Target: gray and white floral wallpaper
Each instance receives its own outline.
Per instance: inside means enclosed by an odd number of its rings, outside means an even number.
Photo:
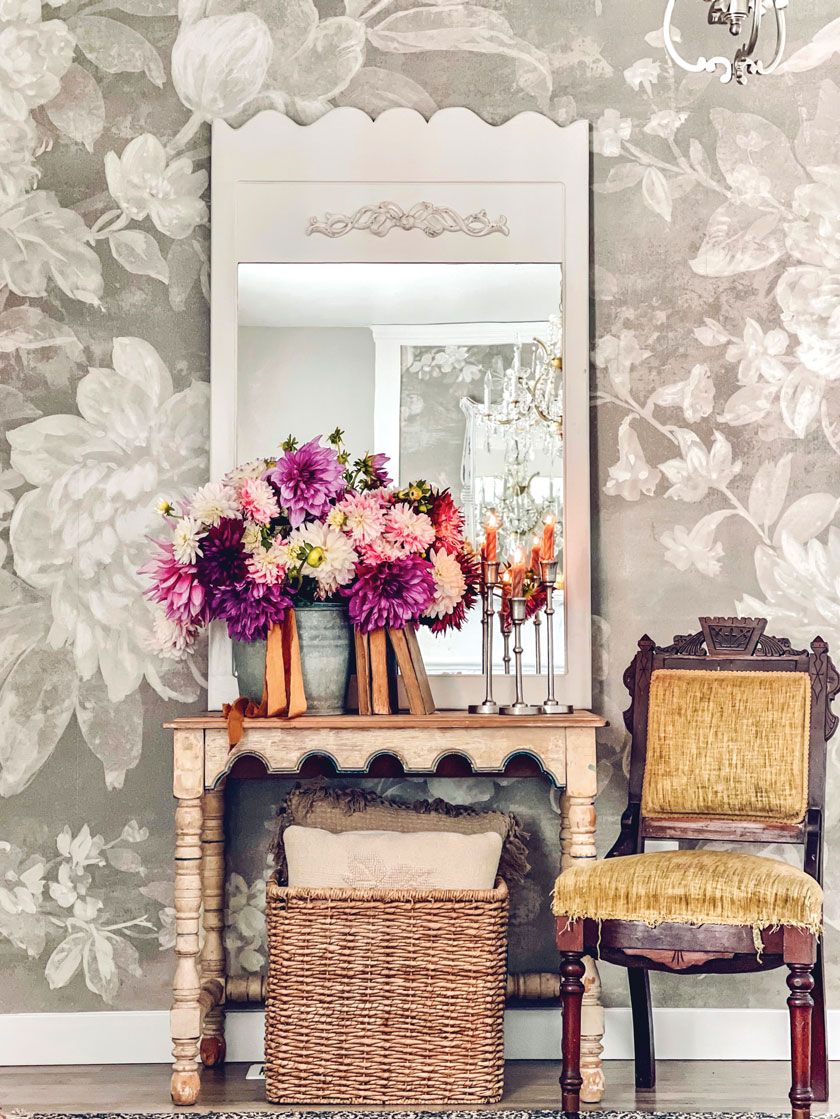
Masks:
[[[6,1011],[165,1007],[172,925],[170,760],[163,718],[201,708],[203,664],[165,661],[151,651],[150,619],[137,574],[160,495],[175,497],[205,479],[208,408],[208,127],[214,117],[237,124],[267,105],[309,123],[334,105],[353,104],[372,114],[400,104],[431,114],[439,106],[466,105],[496,124],[524,109],[592,121],[594,310],[592,392],[596,704],[612,721],[601,748],[601,843],[614,833],[625,789],[621,674],[643,630],[665,640],[705,612],[766,613],[772,630],[805,642],[818,631],[840,648],[840,26],[832,0],[801,0],[790,6],[791,44],[782,72],[739,89],[674,71],[662,50],[662,1],[526,0],[48,0],[0,1],[0,904],[0,958]],[[228,945],[234,970],[258,970],[264,957],[261,911],[266,828],[278,786],[261,783],[233,791]],[[558,825],[546,791],[534,783],[465,783],[460,793],[425,782],[420,790],[515,806],[546,848]],[[737,983],[710,978],[657,988],[662,1002],[771,1005],[782,997],[773,981]],[[520,966],[542,965],[550,857],[539,855],[537,876],[518,906],[513,949]],[[839,860],[829,857],[827,916],[834,960],[840,918]],[[830,759],[828,853],[840,839],[837,744]],[[623,1001],[623,985],[606,975],[608,998]],[[832,967],[831,990],[840,995],[840,967]]]

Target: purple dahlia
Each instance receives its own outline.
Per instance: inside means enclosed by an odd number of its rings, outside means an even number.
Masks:
[[[243,521],[223,517],[216,526],[210,528],[201,544],[203,554],[196,559],[197,577],[205,590],[212,615],[216,617],[222,616],[219,605],[221,596],[245,580],[247,575],[246,558],[241,542],[243,531]]]
[[[391,485],[392,480],[386,468],[386,464],[391,460],[383,452],[365,456],[365,471],[368,482],[368,488],[379,488]]]
[[[358,564],[356,578],[353,586],[341,592],[349,598],[349,615],[354,626],[364,633],[383,627],[404,628],[406,624],[415,622],[429,604],[434,595],[433,565],[418,555],[407,555],[401,558],[372,565]]]
[[[321,447],[318,436],[297,450],[286,451],[275,467],[264,475],[278,491],[284,509],[291,525],[296,528],[307,518],[321,519],[327,515],[334,500],[341,495],[346,487],[343,475],[344,468],[339,461],[337,451],[332,447]]]
[[[288,610],[292,604],[292,596],[282,584],[271,585],[259,583],[247,578],[240,583],[221,592],[217,601],[218,616],[226,621],[229,634],[234,641],[249,642],[265,639],[273,625],[282,623]]]

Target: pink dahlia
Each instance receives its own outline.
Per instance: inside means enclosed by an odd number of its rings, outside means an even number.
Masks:
[[[366,544],[360,544],[355,547],[363,563],[367,565],[374,565],[387,561],[400,559],[407,554],[407,550],[401,545],[388,540],[383,535]]]
[[[341,528],[356,544],[369,543],[381,535],[385,524],[385,516],[379,498],[373,494],[350,492],[335,506],[345,516]]]
[[[349,598],[349,615],[354,626],[364,633],[383,627],[404,628],[407,624],[416,622],[433,598],[435,587],[431,564],[417,555],[407,555],[402,558],[372,566],[361,564],[357,566],[356,580],[352,586],[340,592]]]
[[[456,505],[449,490],[444,490],[437,495],[429,514],[435,533],[438,546],[443,548],[447,553],[457,553],[463,545],[464,514]]]
[[[274,518],[279,516],[280,510],[275,493],[271,486],[262,478],[253,479],[245,478],[238,487],[238,497],[245,519],[259,525],[267,525]]]
[[[391,542],[400,544],[409,551],[419,553],[426,551],[435,539],[435,529],[428,515],[424,513],[416,513],[407,503],[400,503],[393,506],[385,516],[385,536]]]
[[[179,563],[175,557],[173,542],[154,541],[159,550],[139,570],[140,574],[150,575],[154,583],[144,592],[146,597],[163,605],[167,617],[184,622],[203,624],[210,618],[203,585],[197,580],[196,564]]]
[[[331,446],[321,447],[318,436],[295,451],[286,451],[278,461],[276,467],[266,473],[265,477],[279,493],[283,507],[291,525],[297,528],[306,518],[321,519],[327,515],[333,501],[344,492],[345,486],[343,475],[344,469],[339,460],[337,451]]]

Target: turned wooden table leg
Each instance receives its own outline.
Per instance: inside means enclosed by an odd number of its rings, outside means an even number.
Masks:
[[[226,1055],[224,997],[226,964],[225,951],[223,947],[225,884],[224,785],[216,789],[205,792],[203,806],[202,857],[203,921],[205,935],[201,958],[201,975],[203,994],[213,989],[212,980],[218,980],[221,1000],[210,1007],[203,1020],[200,1054],[203,1065],[209,1067],[223,1064]]]
[[[175,813],[175,953],[177,960],[173,983],[173,998],[170,1023],[174,1059],[171,1080],[171,1097],[176,1104],[194,1104],[198,1099],[200,1084],[197,1062],[201,1029],[201,985],[199,967],[199,919],[202,899],[201,858],[202,813],[204,774],[204,746],[203,731],[177,730],[174,737],[173,791],[177,801]]]
[[[201,841],[202,807],[201,798],[180,799],[176,808],[175,879],[176,968],[173,983],[173,1001],[170,1018],[174,1060],[171,1082],[172,1100],[179,1104],[195,1104],[199,1094],[200,1082],[196,1061],[199,1053],[200,1028],[199,917],[201,902]]]
[[[567,732],[567,787],[561,802],[562,819],[561,840],[561,871],[579,861],[595,858],[596,813],[594,804],[597,788],[595,731],[587,729],[569,728]],[[582,1007],[580,1068],[582,1077],[581,1100],[587,1103],[598,1103],[606,1090],[602,1064],[604,1025],[604,1013],[601,1001],[601,981],[595,961],[586,955]]]

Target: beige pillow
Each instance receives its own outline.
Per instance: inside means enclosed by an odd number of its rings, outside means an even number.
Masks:
[[[379,830],[406,833],[441,831],[473,834],[494,831],[502,837],[503,845],[498,874],[510,885],[523,881],[530,868],[527,859],[526,835],[514,814],[493,810],[483,811],[467,806],[456,806],[440,800],[409,803],[389,800],[372,791],[355,788],[343,789],[321,784],[295,786],[280,807],[273,845],[280,883],[287,881],[283,833],[291,825],[322,829],[332,833]]]
[[[495,831],[467,835],[451,832],[427,832],[355,831],[336,834],[320,829],[293,825],[286,829],[283,835],[290,887],[330,887],[364,889],[489,890],[494,887],[503,840]]]

